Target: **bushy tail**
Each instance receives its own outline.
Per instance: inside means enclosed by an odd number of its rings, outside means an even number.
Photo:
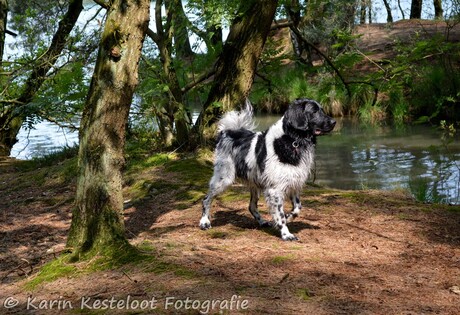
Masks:
[[[255,124],[253,120],[253,108],[249,100],[246,98],[245,104],[245,108],[240,111],[231,111],[226,113],[220,120],[218,124],[218,132],[221,132],[225,130],[237,130],[242,128],[244,129],[253,130],[256,128]]]

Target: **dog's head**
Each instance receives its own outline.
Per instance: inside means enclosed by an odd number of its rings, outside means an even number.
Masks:
[[[297,99],[291,103],[283,118],[283,126],[296,134],[300,136],[307,136],[311,135],[316,136],[324,134],[332,131],[336,123],[334,119],[325,114],[320,104],[313,100],[303,98],[301,99]]]

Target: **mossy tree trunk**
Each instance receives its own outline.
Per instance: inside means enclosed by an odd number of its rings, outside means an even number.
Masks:
[[[84,110],[80,128],[79,172],[75,205],[67,245],[74,249],[75,259],[81,255],[102,254],[112,250],[118,250],[124,246],[128,245],[124,233],[122,183],[122,169],[124,162],[125,128],[133,95],[138,82],[138,64],[145,35],[148,25],[150,0],[114,0],[108,10],[108,14],[101,40],[96,64]]]
[[[237,16],[231,25],[230,32],[224,45],[222,53],[216,63],[215,69],[216,69],[214,81],[202,111],[198,119],[197,124],[205,139],[211,136],[213,128],[207,129],[215,123],[222,113],[234,109],[243,104],[251,88],[257,65],[273,20],[278,3],[278,1],[272,0],[250,0],[242,2]]]
[[[158,0],[155,4],[155,10],[156,32],[150,31],[148,34],[157,45],[159,52],[160,60],[162,64],[164,79],[168,86],[168,88],[165,94],[167,100],[164,104],[162,110],[158,113],[160,125],[160,132],[162,136],[164,147],[171,147],[176,140],[180,145],[188,142],[191,123],[190,115],[183,102],[183,94],[173,61],[173,40],[183,39],[183,41],[175,43],[177,58],[181,58],[190,57],[192,53],[188,38],[184,38],[187,33],[185,22],[186,17],[180,1],[176,0],[165,0],[165,19],[162,15],[162,11],[163,0]]]
[[[17,141],[16,137],[25,118],[24,109],[33,99],[47,78],[47,74],[54,66],[62,51],[66,45],[69,35],[77,21],[83,8],[83,0],[70,0],[67,11],[60,21],[58,27],[46,52],[37,59],[35,64],[27,79],[22,87],[20,94],[17,98],[6,100],[2,98],[2,102],[0,102],[0,156],[5,155],[9,155],[13,146]]]

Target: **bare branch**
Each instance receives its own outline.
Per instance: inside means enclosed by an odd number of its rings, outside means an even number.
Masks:
[[[211,77],[215,74],[216,71],[213,67],[213,69],[206,73],[205,73],[200,76],[194,81],[186,85],[181,89],[182,93],[187,93],[187,92],[206,80]]]
[[[347,82],[344,78],[340,71],[326,55],[318,48],[314,45],[312,44],[306,39],[304,37],[296,27],[292,26],[290,28],[298,37],[301,40],[306,44],[316,51],[326,62],[334,71],[342,82],[344,86],[347,91],[348,96],[352,97],[351,96],[351,92]]]

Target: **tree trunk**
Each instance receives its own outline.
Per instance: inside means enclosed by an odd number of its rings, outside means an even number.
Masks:
[[[0,0],[0,70],[1,72],[2,66],[5,43],[5,39],[7,23],[8,4],[8,0]],[[1,73],[0,75],[3,76]]]
[[[435,11],[435,19],[443,19],[443,15],[442,0],[433,0],[434,7]]]
[[[393,19],[392,14],[391,7],[388,1],[389,0],[383,0],[384,4],[387,14],[387,23],[393,23]]]
[[[3,70],[3,60],[7,22],[8,4],[7,0],[0,0],[0,72],[4,71]],[[12,146],[15,143],[11,144],[11,136],[7,130],[3,131],[4,130],[0,127],[0,156],[9,156]],[[0,126],[2,126],[2,121],[7,119],[10,120],[3,114],[5,105],[6,104],[0,103]],[[5,75],[2,73],[0,73],[0,86],[4,87],[3,86],[5,81]]]
[[[176,55],[179,60],[184,61],[190,59],[194,54],[191,48],[187,26],[187,18],[184,11],[181,0],[165,0],[165,4],[173,14],[173,18],[172,23],[174,38],[174,44]]]
[[[297,37],[298,36],[290,29],[290,36],[293,47],[294,52],[298,60],[303,63],[311,67],[313,67],[311,52],[310,46],[304,44],[306,43]],[[287,14],[288,21],[291,22],[296,29],[299,29],[302,21],[301,12],[301,8],[299,0],[293,0],[286,3],[285,7]]]
[[[215,67],[216,71],[214,81],[197,123],[201,131],[215,123],[222,113],[243,105],[252,85],[257,65],[274,17],[278,2],[275,0],[266,1],[262,0],[251,0],[243,2],[240,8],[240,14],[236,17],[231,26],[229,34]],[[210,137],[212,130],[203,136]]]
[[[150,0],[114,0],[108,10],[108,14],[101,40],[95,68],[83,113],[80,129],[79,172],[75,205],[67,245],[74,248],[75,259],[81,254],[110,254],[124,246],[128,245],[124,233],[122,183],[121,171],[124,164],[125,129],[134,91],[138,83],[138,64],[145,34],[148,26]]]
[[[402,19],[404,20],[405,18],[405,14],[403,9],[401,5],[401,0],[398,0],[398,7],[401,13]]]
[[[46,79],[48,71],[52,68],[67,43],[67,39],[77,20],[80,14],[83,9],[82,0],[72,0],[69,4],[67,13],[63,17],[59,23],[58,29],[55,34],[48,49],[38,60],[32,71],[23,86],[20,96],[15,101],[0,103],[0,155],[9,155],[13,146],[17,141],[16,137],[24,119],[21,108],[29,104],[32,100]]]
[[[410,19],[421,19],[422,7],[422,0],[412,0],[411,5]]]
[[[161,8],[163,1],[157,0],[155,6],[155,16],[157,32],[150,35],[157,45],[159,50],[160,60],[162,64],[164,77],[169,89],[165,92],[167,101],[164,103],[163,110],[158,113],[159,117],[160,132],[166,147],[170,147],[176,139],[181,144],[188,142],[191,123],[188,112],[183,103],[183,95],[177,75],[173,63],[172,53],[173,49],[172,42],[173,38],[177,38],[176,34],[177,28],[174,28],[174,22],[177,18],[178,11],[176,12],[177,6],[183,7],[178,0],[173,0],[165,1],[166,7],[166,22],[163,24],[162,10]]]
[[[360,3],[360,24],[365,24],[366,22],[366,11],[368,8],[367,1],[365,0],[361,0]]]

